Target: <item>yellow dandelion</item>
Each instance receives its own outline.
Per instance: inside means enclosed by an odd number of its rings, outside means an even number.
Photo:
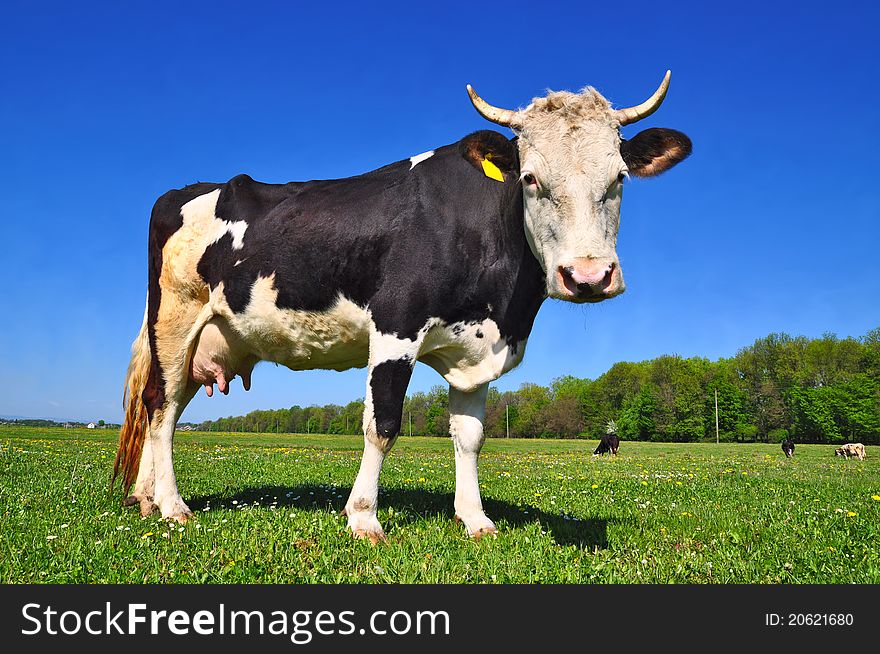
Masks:
[[[872,500],[876,501],[880,501],[880,495],[876,495],[876,494],[871,496]]]
[[[847,514],[848,517],[853,517],[857,516],[857,513],[852,511],[848,511]]]
[[[592,484],[591,488],[593,489],[597,489],[598,488],[598,484]],[[878,499],[880,499],[879,497]]]

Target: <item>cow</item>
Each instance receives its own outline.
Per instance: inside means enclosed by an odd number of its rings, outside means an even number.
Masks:
[[[864,460],[866,456],[864,444],[860,443],[847,443],[842,446],[835,449],[835,456],[842,456],[847,459],[851,456],[855,456],[860,460]]]
[[[248,391],[257,361],[277,362],[293,370],[367,368],[363,424],[364,450],[344,511],[351,534],[375,543],[387,539],[377,517],[378,480],[383,462],[400,432],[403,400],[417,360],[435,369],[449,383],[449,411],[456,472],[455,515],[473,538],[496,533],[495,525],[483,512],[476,466],[484,439],[483,422],[489,384],[520,363],[539,307],[549,297],[577,304],[607,301],[626,289],[616,248],[623,184],[628,177],[654,177],[685,159],[691,153],[691,139],[676,130],[651,127],[626,140],[620,129],[654,113],[666,97],[670,72],[650,99],[634,107],[616,109],[596,90],[549,92],[518,111],[487,104],[468,84],[470,102],[483,117],[514,132],[513,139],[494,131],[478,131],[458,141],[351,178],[268,185],[241,174],[224,183],[198,183],[165,193],[155,202],[149,224],[147,300],[141,329],[133,344],[124,390],[125,414],[111,483],[121,477],[126,505],[138,505],[143,516],[158,508],[163,518],[182,523],[193,515],[180,495],[171,458],[175,423],[198,390],[228,392],[236,375]]]
[[[610,452],[611,454],[616,456],[619,448],[619,437],[613,433],[607,433],[602,435],[599,443],[593,453],[594,457]]]
[[[791,458],[795,449],[795,445],[792,439],[788,437],[782,441],[781,446],[782,450],[787,458]]]

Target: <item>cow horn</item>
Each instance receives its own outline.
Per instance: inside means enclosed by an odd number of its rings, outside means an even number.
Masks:
[[[514,128],[521,126],[521,122],[517,116],[517,112],[507,109],[499,108],[491,105],[481,98],[473,89],[469,83],[466,88],[472,103],[477,111],[486,119],[497,124]]]
[[[621,126],[636,122],[654,113],[659,107],[665,98],[669,85],[671,71],[667,70],[663,80],[658,88],[652,96],[647,100],[639,105],[633,107],[617,110],[616,114],[618,121]]]

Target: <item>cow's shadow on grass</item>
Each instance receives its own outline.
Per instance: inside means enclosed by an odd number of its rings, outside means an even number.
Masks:
[[[274,505],[279,509],[292,507],[315,511],[340,511],[351,492],[351,486],[306,485],[282,486],[276,485],[235,489],[213,494],[193,497],[186,503],[196,512],[237,510],[246,505],[266,507]],[[593,550],[607,548],[607,518],[581,518],[577,520],[557,514],[552,514],[530,505],[516,505],[506,501],[484,498],[483,505],[486,513],[503,531],[504,527],[520,527],[537,523],[554,538],[557,544]],[[453,520],[453,493],[392,487],[380,489],[380,506],[395,509],[395,522],[412,523],[438,515]]]

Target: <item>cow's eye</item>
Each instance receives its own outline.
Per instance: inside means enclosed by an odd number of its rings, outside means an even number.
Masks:
[[[531,173],[525,173],[522,178],[524,184],[528,186],[532,186],[537,187],[537,180],[535,176]]]
[[[622,171],[617,175],[617,180],[618,184],[623,184],[627,177],[628,177],[628,173],[626,171]]]

